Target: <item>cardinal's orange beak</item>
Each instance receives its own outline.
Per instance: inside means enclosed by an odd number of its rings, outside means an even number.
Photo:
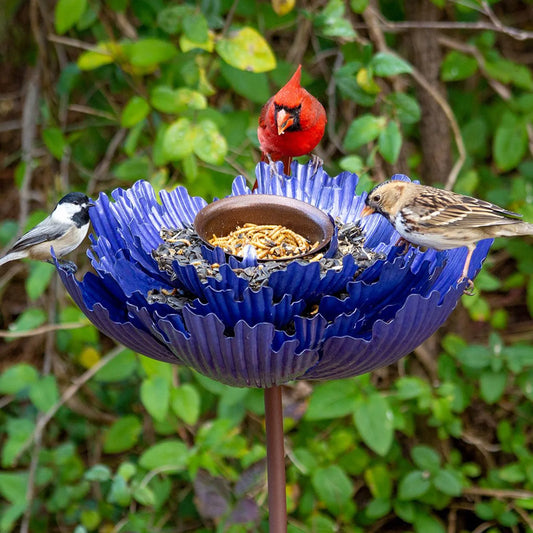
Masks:
[[[366,205],[361,212],[361,217],[365,217],[371,214],[375,213],[375,210],[371,207],[367,205]]]
[[[278,111],[277,116],[277,123],[278,135],[283,135],[287,128],[294,124],[294,117],[283,108]]]

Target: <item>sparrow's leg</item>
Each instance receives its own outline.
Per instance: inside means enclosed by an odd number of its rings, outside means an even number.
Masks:
[[[404,248],[402,252],[402,255],[405,255],[408,251],[411,244],[410,242],[403,237],[400,237],[396,243],[395,247],[396,246],[403,246]]]
[[[474,284],[472,280],[468,276],[469,267],[475,247],[473,243],[472,245],[468,246],[468,252],[466,257],[465,262],[461,276],[458,281],[458,284],[466,280],[467,284],[464,291],[467,294],[473,294]]]

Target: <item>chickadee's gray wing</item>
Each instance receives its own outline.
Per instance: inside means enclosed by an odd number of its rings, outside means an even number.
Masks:
[[[30,247],[44,242],[53,241],[61,237],[68,231],[71,226],[67,224],[59,224],[55,221],[52,223],[49,216],[36,226],[23,235],[21,237],[12,247],[9,252],[14,252],[24,250]]]

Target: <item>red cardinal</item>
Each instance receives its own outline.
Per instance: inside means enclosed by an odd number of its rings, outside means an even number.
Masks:
[[[266,162],[275,161],[283,161],[285,174],[290,174],[290,164],[293,157],[308,154],[315,148],[323,136],[327,120],[325,110],[318,100],[314,97],[300,85],[301,75],[301,65],[299,65],[293,76],[263,107],[259,118],[258,136],[262,152],[261,160]]]

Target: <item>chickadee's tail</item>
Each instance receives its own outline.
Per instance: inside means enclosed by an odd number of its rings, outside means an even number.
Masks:
[[[9,262],[27,257],[27,251],[25,250],[23,251],[13,252],[7,253],[4,257],[0,258],[0,266],[4,264]]]

